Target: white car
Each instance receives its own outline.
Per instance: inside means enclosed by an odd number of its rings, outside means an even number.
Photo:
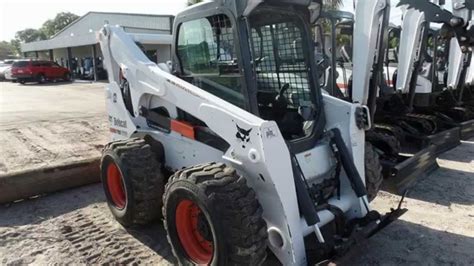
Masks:
[[[5,75],[5,71],[8,69],[12,70],[11,69],[12,65],[14,61],[15,60],[4,60],[0,65],[0,81],[4,80],[6,79]]]
[[[4,80],[6,80],[15,82],[16,80],[17,79],[12,76],[12,67],[7,68],[4,72]]]

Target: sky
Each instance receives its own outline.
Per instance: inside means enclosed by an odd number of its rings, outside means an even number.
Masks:
[[[168,14],[175,15],[181,10],[186,7],[187,0],[0,0],[0,41],[13,39],[16,32],[28,28],[40,28],[45,21],[51,18],[54,18],[57,13],[62,12],[71,12],[81,16],[90,11],[115,12],[153,14]]]
[[[50,18],[54,18],[57,13],[62,12],[71,12],[81,16],[90,11],[135,13],[154,14],[168,14],[175,15],[181,10],[186,7],[187,0],[0,0],[0,41],[13,39],[16,32],[28,28],[40,28],[43,23]],[[400,9],[396,8],[397,0],[392,0],[391,21],[396,24],[400,24],[401,14]],[[353,12],[353,0],[343,0],[344,5],[341,9]],[[446,7],[451,5],[450,0],[446,0]]]

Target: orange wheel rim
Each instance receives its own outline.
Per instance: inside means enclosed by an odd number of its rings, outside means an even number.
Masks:
[[[118,209],[122,209],[125,207],[126,203],[126,195],[123,182],[122,180],[122,176],[116,164],[114,163],[110,163],[107,168],[107,185],[112,202]]]
[[[183,200],[179,202],[176,211],[176,226],[179,240],[184,250],[190,259],[195,263],[203,265],[209,264],[212,260],[214,247],[213,246],[212,235],[209,224],[202,211],[195,203],[190,200]]]

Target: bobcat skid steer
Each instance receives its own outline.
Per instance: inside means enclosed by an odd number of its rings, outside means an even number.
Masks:
[[[363,97],[359,103],[350,103],[321,93],[317,81],[316,65],[312,54],[314,50],[309,22],[316,20],[322,5],[320,1],[298,0],[257,0],[239,1],[219,0],[194,5],[176,16],[173,31],[172,63],[158,65],[148,60],[132,39],[119,27],[105,25],[98,36],[109,78],[106,94],[112,141],[104,148],[101,166],[101,176],[110,209],[117,220],[123,225],[144,224],[162,216],[168,239],[178,264],[243,265],[257,265],[263,263],[269,251],[283,265],[305,265],[343,252],[358,239],[372,235],[404,213],[406,209],[398,208],[383,216],[371,210],[367,197],[366,187],[375,185],[365,181],[364,162],[365,132],[371,125]],[[370,9],[376,3],[365,3]]]

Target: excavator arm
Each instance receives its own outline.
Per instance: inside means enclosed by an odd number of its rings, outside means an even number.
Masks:
[[[388,37],[386,33],[383,29],[388,26],[388,21],[390,9],[390,4],[388,0],[379,0],[375,1],[357,1],[354,31],[354,45],[353,50],[355,51],[353,57],[353,75],[352,98],[353,102],[368,106],[371,119],[374,116],[376,105],[375,101],[378,93],[379,85],[383,78],[383,68],[386,42]],[[369,82],[372,74],[374,82]]]

